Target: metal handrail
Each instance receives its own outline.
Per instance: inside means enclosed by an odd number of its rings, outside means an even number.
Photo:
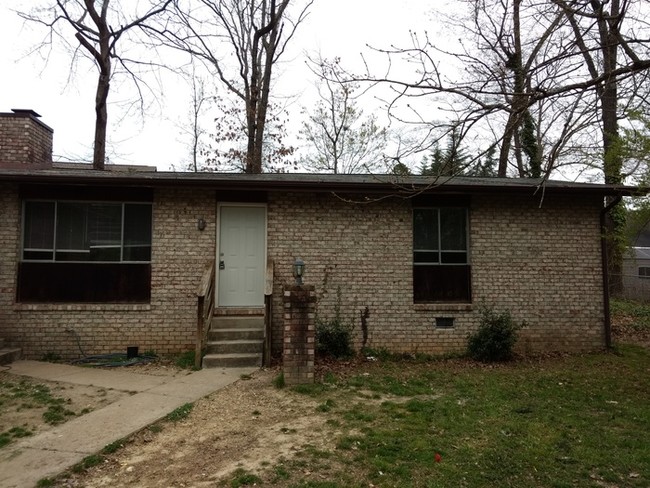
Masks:
[[[210,327],[211,320],[214,310],[215,300],[214,296],[215,282],[215,261],[211,260],[206,266],[197,290],[197,327],[195,357],[195,368],[200,370],[203,350],[206,343]]]

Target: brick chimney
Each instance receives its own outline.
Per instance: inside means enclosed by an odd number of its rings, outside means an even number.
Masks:
[[[53,130],[38,119],[41,115],[29,109],[12,109],[12,113],[0,113],[0,168],[29,169],[43,169],[52,167]]]

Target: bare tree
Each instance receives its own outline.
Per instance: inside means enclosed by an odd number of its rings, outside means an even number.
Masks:
[[[308,144],[308,152],[301,163],[308,168],[316,171],[347,174],[378,171],[385,159],[384,153],[386,149],[387,137],[386,130],[377,124],[376,116],[372,115],[365,117],[357,102],[359,84],[343,80],[338,58],[331,62],[320,60],[314,63],[314,70],[319,78],[318,85],[319,100],[313,110],[304,109],[308,119],[303,123],[301,133]]]
[[[53,37],[58,37],[70,48],[74,62],[79,54],[86,54],[94,63],[98,70],[98,77],[95,101],[95,112],[96,116],[93,157],[93,169],[104,170],[106,150],[106,136],[108,120],[107,102],[112,78],[115,73],[114,61],[135,81],[137,87],[140,79],[132,67],[141,63],[128,57],[127,50],[118,51],[118,44],[136,45],[141,42],[142,35],[146,36],[149,24],[166,11],[172,0],[150,0],[143,9],[139,3],[132,8],[126,8],[117,1],[105,0],[56,0],[51,6],[20,14],[22,18],[45,26],[49,29],[47,38],[43,45],[51,43]],[[68,28],[78,43],[76,47],[70,41]]]
[[[246,122],[244,129],[247,137],[245,173],[261,173],[262,165],[265,127],[271,93],[273,69],[293,36],[297,27],[305,17],[312,0],[308,0],[293,18],[287,14],[290,0],[174,0],[175,8],[174,21],[160,32],[162,42],[204,61],[231,94],[241,101]]]
[[[218,100],[217,98],[206,85],[205,79],[198,74],[194,63],[191,63],[189,71],[182,76],[186,79],[190,89],[190,100],[188,114],[188,119],[181,121],[176,124],[182,135],[188,140],[187,144],[189,151],[189,161],[185,160],[179,169],[195,172],[204,170],[206,165],[203,156],[205,156],[206,150],[205,144],[208,133],[205,127],[206,123],[206,113]]]
[[[198,170],[207,171],[245,172],[248,159],[246,129],[246,116],[241,106],[229,98],[215,97],[214,102],[215,113],[213,131],[207,134],[207,143],[203,145],[200,151],[204,161]],[[286,112],[276,108],[273,104],[269,104],[261,148],[263,172],[283,172],[288,168],[296,165],[292,158],[296,148],[287,142],[287,128],[288,116]]]
[[[466,0],[458,3],[466,7],[467,15],[456,21],[455,28],[462,29],[459,49],[448,49],[436,44],[426,35],[412,34],[412,45],[406,48],[377,49],[388,59],[387,71],[376,77],[377,67],[367,63],[368,71],[355,77],[358,81],[387,84],[392,88],[393,96],[387,100],[391,115],[400,120],[434,126],[458,127],[461,139],[474,131],[474,137],[483,138],[491,134],[499,148],[499,176],[506,176],[509,168],[516,168],[522,177],[535,173],[530,169],[544,161],[544,175],[568,160],[591,165],[596,149],[600,150],[600,168],[607,182],[621,181],[615,174],[619,163],[607,149],[616,135],[615,121],[626,115],[621,108],[647,102],[647,78],[650,71],[650,42],[642,33],[648,25],[640,11],[643,2],[639,0],[613,0],[607,1],[563,0],[523,2],[519,0]],[[416,67],[413,79],[391,75],[391,68],[404,65]],[[591,137],[595,126],[604,136],[600,145]],[[435,110],[426,111],[427,101]],[[528,169],[522,162],[528,158]]]

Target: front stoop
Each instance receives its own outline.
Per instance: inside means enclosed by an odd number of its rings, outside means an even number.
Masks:
[[[260,367],[262,363],[262,359],[264,335],[264,316],[243,315],[233,316],[218,315],[213,317],[206,347],[206,353],[202,361],[202,368],[255,366]]]
[[[4,338],[0,338],[0,365],[4,365],[9,364],[20,359],[22,355],[22,351],[21,348],[16,348],[8,347],[5,342]]]

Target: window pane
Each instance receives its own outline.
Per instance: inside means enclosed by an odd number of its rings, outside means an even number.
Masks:
[[[94,203],[88,205],[88,238],[90,250],[90,261],[119,261],[121,257],[121,240],[122,204],[117,204]]]
[[[56,247],[56,260],[89,260],[90,250],[87,238],[87,205],[82,203],[59,202],[57,206]]]
[[[413,244],[414,250],[438,250],[438,209],[430,208],[417,208],[413,210]]]
[[[441,252],[441,262],[444,264],[467,264],[467,252]]]
[[[471,267],[468,265],[453,265],[449,266],[441,265],[435,265],[431,266],[413,266],[413,277],[414,291],[413,289],[414,302],[418,303],[437,302],[471,302]]]
[[[123,261],[151,261],[152,216],[152,212],[151,205],[145,204],[125,204],[124,221],[124,238]]]
[[[52,253],[54,246],[54,218],[55,204],[52,202],[25,202],[24,239],[24,259],[52,259]]]
[[[57,213],[57,238],[56,261],[119,261],[121,252],[121,204],[87,203],[59,202]]]
[[[439,252],[435,251],[433,252],[416,251],[414,254],[414,262],[419,264],[426,263],[430,264],[435,263],[439,263]]]
[[[466,231],[466,209],[462,208],[440,208],[441,249],[446,250],[466,250],[467,246],[466,242],[467,238]]]

